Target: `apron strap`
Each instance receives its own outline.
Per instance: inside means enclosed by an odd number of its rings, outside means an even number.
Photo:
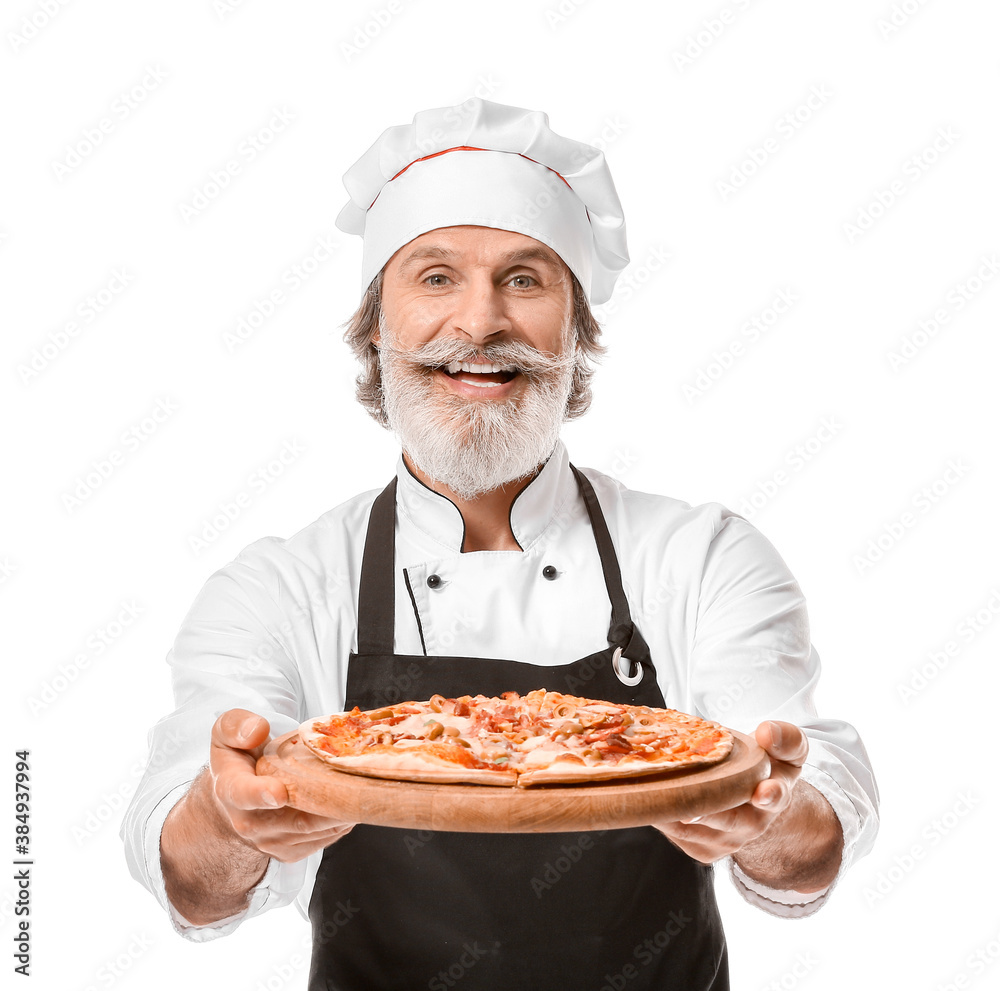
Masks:
[[[370,513],[360,576],[358,612],[358,654],[391,655],[394,651],[395,593],[394,570],[395,505],[397,481],[395,476],[373,503]]]
[[[397,478],[393,479],[375,500],[370,512],[360,578],[358,612],[358,653],[364,655],[388,655],[394,652],[395,599],[394,562]],[[591,483],[580,470],[571,464],[590,519],[612,608],[608,639],[609,644],[626,649],[632,635],[633,627],[617,555],[599,501]]]
[[[608,640],[612,646],[627,648],[632,635],[633,627],[628,604],[624,590],[619,562],[607,524],[592,484],[575,465],[570,464],[579,486],[592,526],[612,609]]]

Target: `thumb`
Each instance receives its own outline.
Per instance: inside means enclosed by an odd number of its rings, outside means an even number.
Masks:
[[[800,767],[805,761],[809,750],[808,739],[798,726],[788,722],[771,720],[760,724],[755,731],[756,741],[773,759]]]
[[[244,709],[237,709],[225,711],[216,722],[214,736],[217,743],[235,749],[252,752],[263,748],[270,738],[270,723],[262,716]]]

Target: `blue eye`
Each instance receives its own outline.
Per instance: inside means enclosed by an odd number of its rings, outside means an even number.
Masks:
[[[516,282],[519,280],[523,283],[533,283],[536,281],[531,277],[523,274],[512,277],[510,281],[512,283]],[[521,284],[515,288],[529,288],[530,286],[526,284]]]

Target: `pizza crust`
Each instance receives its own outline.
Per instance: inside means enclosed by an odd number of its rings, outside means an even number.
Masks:
[[[732,749],[731,738],[729,744],[711,755],[691,755],[682,762],[665,758],[658,761],[634,759],[621,761],[617,764],[597,765],[580,765],[560,759],[546,766],[522,770],[517,776],[516,786],[523,787],[544,784],[590,783],[611,780],[618,780],[667,774],[678,774],[720,762],[728,756]]]
[[[652,776],[704,767],[725,760],[733,748],[732,734],[717,723],[671,710],[617,704],[538,690],[523,697],[511,692],[493,700],[480,696],[401,703],[363,714],[360,710],[309,720],[299,727],[299,738],[312,754],[337,770],[364,776],[414,782],[529,787],[548,784],[584,784]]]
[[[476,784],[511,787],[516,783],[517,775],[512,769],[503,771],[481,768],[469,768],[425,754],[415,748],[397,753],[369,752],[351,756],[330,754],[320,747],[324,736],[312,730],[313,720],[300,727],[299,738],[317,758],[341,771],[364,776],[395,780],[445,784],[449,783]]]

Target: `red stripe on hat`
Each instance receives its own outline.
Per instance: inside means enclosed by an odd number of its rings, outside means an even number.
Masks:
[[[388,180],[390,182],[397,178],[410,168],[414,164],[418,162],[424,161],[455,151],[463,151],[467,150],[476,151],[481,151],[498,150],[496,149],[489,149],[471,146],[457,146],[433,153],[414,160],[407,165]],[[547,169],[552,172],[560,178],[568,188],[573,189],[566,179],[559,173],[555,170],[525,155],[519,153],[515,153],[526,159]],[[374,203],[378,199],[378,193],[368,208],[370,210]]]

